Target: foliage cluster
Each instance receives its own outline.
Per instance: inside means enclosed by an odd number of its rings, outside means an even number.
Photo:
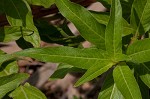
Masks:
[[[15,40],[20,47],[24,50],[11,54],[7,54],[0,50],[0,98],[9,97],[16,99],[36,99],[37,97],[41,99],[47,99],[42,92],[27,83],[22,85],[22,82],[29,77],[27,74],[22,73],[18,73],[18,67],[16,61],[25,57],[30,57],[38,60],[43,62],[47,62],[64,63],[60,64],[57,70],[52,76],[54,78],[60,78],[68,72],[75,70],[84,70],[86,71],[82,77],[76,82],[75,86],[79,86],[84,83],[93,79],[105,73],[107,76],[105,80],[102,88],[98,97],[98,99],[149,99],[150,77],[150,40],[149,36],[150,24],[150,0],[96,0],[102,3],[107,9],[111,10],[107,12],[101,12],[89,11],[82,6],[72,2],[68,0],[0,0],[0,14],[5,14],[10,25],[8,26],[0,27],[0,42],[9,42]],[[64,23],[60,27],[50,25],[46,22],[42,20],[33,20],[30,4],[35,5],[40,5],[45,7],[49,7],[55,3],[64,19]],[[82,36],[77,36],[73,35],[67,26],[67,20],[68,20],[74,24],[79,31]],[[52,47],[40,48],[40,39],[46,42],[55,43],[60,44],[65,46],[61,47]],[[91,42],[92,46],[91,48],[83,48],[79,44],[85,40]]]

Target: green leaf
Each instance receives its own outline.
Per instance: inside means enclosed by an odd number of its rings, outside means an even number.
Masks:
[[[15,73],[19,73],[18,72],[19,69],[16,61],[6,61],[8,62],[4,62],[0,67],[0,77],[10,75]]]
[[[117,88],[115,83],[114,82],[112,74],[112,72],[108,74],[105,80],[100,93],[99,94],[98,99],[124,99],[124,98],[120,92]]]
[[[110,18],[108,14],[108,13],[101,12],[97,12],[96,14],[96,12],[92,12],[93,15],[99,23],[107,25],[109,21],[109,17]],[[123,34],[121,35],[125,36],[131,34],[134,30],[127,21],[123,18],[122,17],[123,28],[123,32],[122,30]]]
[[[3,54],[1,55],[0,56],[0,66],[1,68],[1,64],[10,60],[16,59],[14,58],[16,57],[10,54]]]
[[[32,4],[33,5],[44,6],[45,8],[49,8],[51,5],[55,3],[55,0],[25,0],[31,5]]]
[[[86,69],[90,68],[89,67],[93,66],[93,64],[97,64],[103,62],[111,60],[107,53],[105,51],[98,49],[91,48],[87,49],[81,49],[69,47],[49,47],[45,48],[33,48],[26,50],[14,53],[15,54],[11,54],[17,57],[22,56],[31,57],[41,61],[48,62],[60,62],[69,64],[79,68]]]
[[[53,78],[51,79],[56,78],[54,79],[60,78],[61,79],[65,77],[67,73],[71,70],[73,66],[66,64],[59,64],[56,71],[52,74],[50,78]]]
[[[130,18],[132,5],[134,0],[120,0],[122,8],[123,17],[127,20],[129,21]]]
[[[132,4],[134,0],[120,0],[122,8],[123,16],[126,20],[129,20],[129,16],[130,18]],[[111,1],[113,0],[96,0],[102,3],[105,7],[109,9],[111,6]]]
[[[32,30],[26,29],[20,26],[21,27],[17,26],[12,27],[8,26],[4,26],[6,27],[1,27],[0,30],[0,34],[1,34],[0,38],[0,42],[8,42],[19,39],[20,37],[24,36],[28,36],[32,34],[34,32]]]
[[[110,16],[108,15],[111,13],[105,12],[100,12],[90,11],[94,18],[100,23],[106,25],[108,24]],[[122,17],[123,29],[122,33],[124,33],[121,35],[125,36],[131,34],[134,30],[127,21],[123,18]]]
[[[124,99],[122,95],[118,89],[117,90],[116,84],[113,84],[109,89],[105,90],[104,94],[103,92],[104,96],[103,94],[101,98],[100,95],[98,99]],[[106,93],[107,90],[108,93]]]
[[[18,74],[14,74],[7,76],[0,77],[0,98],[1,98],[7,94],[9,92],[13,90],[17,87],[18,87],[20,83],[24,80],[28,78],[28,75],[26,74],[22,74],[24,73],[20,74],[22,73]]]
[[[149,43],[150,45],[150,39],[148,38],[149,39],[145,39],[137,41],[130,45],[127,50],[127,54],[130,58],[131,57],[132,60],[131,61],[138,63],[142,63],[150,61],[150,48]]]
[[[106,25],[108,24],[110,17],[110,13],[106,12],[102,12],[90,11],[94,18],[100,23]]]
[[[124,97],[126,99],[142,99],[139,87],[137,83],[135,78],[134,77],[134,76],[131,71],[129,67],[125,64],[121,64],[119,65],[114,69],[113,74],[114,80],[117,87],[120,91]]]
[[[122,8],[120,2],[120,0],[112,0],[112,4],[111,11],[110,19],[105,31],[105,39],[106,49],[110,54],[111,52],[114,57],[116,56],[116,53],[122,53],[122,31],[123,33],[122,29],[123,31],[122,16]]]
[[[150,62],[146,62],[148,63],[142,63],[138,65],[135,65],[134,67],[136,71],[141,79],[145,84],[146,85],[150,88]]]
[[[75,86],[79,86],[84,83],[93,79],[97,77],[108,70],[110,68],[114,65],[111,61],[104,61],[106,62],[103,61],[101,62],[99,62],[92,65],[87,71],[75,84]]]
[[[149,9],[150,4],[150,0],[134,0],[131,13],[131,19],[130,21],[132,22],[130,22],[133,27],[135,30],[134,34],[139,35],[139,34],[143,34],[149,30],[150,28],[150,20],[149,16],[150,18],[150,12],[149,14],[150,10],[150,7]]]
[[[141,91],[142,97],[142,99],[150,99],[149,92],[149,88],[142,82],[140,78],[135,79],[137,80]]]
[[[28,36],[24,36],[24,39],[28,41],[34,45],[35,47],[39,47],[40,43],[40,40],[38,32],[35,26],[34,26],[32,13],[30,7],[26,1],[24,0],[2,0],[3,4],[3,7],[8,21],[11,26],[21,26],[34,31],[32,35]]]
[[[73,3],[68,0],[56,0],[56,5],[63,16],[70,20],[76,27],[79,31],[80,33],[83,37],[84,38],[88,41],[92,43],[102,49],[105,49],[105,36],[104,34],[105,26],[99,23],[92,15],[88,10],[77,4]]]
[[[47,99],[45,95],[39,90],[35,87],[32,86],[27,83],[23,86],[22,85],[15,89],[9,96],[13,98],[14,99]]]

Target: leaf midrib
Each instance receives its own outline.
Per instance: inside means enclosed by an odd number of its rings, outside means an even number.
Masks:
[[[114,16],[114,19],[113,19],[114,21],[113,21],[113,57],[115,57],[115,54],[116,54],[116,44],[115,41],[117,40],[115,39],[116,33],[118,33],[118,29],[117,32],[116,32],[116,20],[117,20],[118,16],[116,16],[116,11],[117,10],[116,7],[118,5],[114,4],[114,7],[112,6],[113,8],[112,9],[114,9],[114,12],[112,13],[112,16]],[[113,2],[113,1],[112,1]],[[114,1],[115,2],[115,1]],[[116,17],[117,17],[117,18]],[[118,35],[117,36],[118,36]]]
[[[133,56],[137,54],[143,53],[149,51],[150,51],[150,49],[148,49],[146,50],[138,51],[138,52],[130,54],[129,56]]]
[[[39,54],[38,55],[42,55],[42,56],[55,57],[60,57],[73,58],[85,59],[90,60],[97,60],[101,61],[102,60],[106,60],[107,61],[112,59],[107,59],[101,58],[103,59],[99,58],[95,58],[83,57],[79,57],[75,56],[71,57],[72,56],[66,56],[54,55],[43,54]],[[36,55],[37,55],[37,54],[38,53],[32,53],[30,54]]]
[[[141,22],[143,18],[143,16],[145,12],[145,7],[146,9],[148,2],[147,4],[148,0],[146,0],[146,5],[145,5],[140,19],[138,25],[137,30],[136,28],[136,33],[137,33],[141,25]]]
[[[25,97],[25,99],[31,99],[29,98],[28,97],[25,91],[21,85],[21,90],[23,93]],[[33,93],[34,94],[30,94],[33,95],[38,98],[40,99],[40,97]],[[24,88],[25,88],[25,87],[24,86]],[[34,91],[34,90],[33,89],[33,91]]]
[[[20,86],[21,90],[23,93],[26,99],[28,99],[28,98],[23,88],[22,89],[22,85],[21,88]]]
[[[84,24],[92,31],[93,31],[93,33],[97,35],[105,41],[105,37],[104,39],[101,35],[98,34],[91,28],[83,21],[82,22],[82,18],[81,20],[77,15],[73,13],[71,9],[69,9],[70,8],[66,5],[64,5],[66,4],[62,1],[64,0],[61,0],[65,7],[66,6],[67,9],[68,7],[68,9],[75,17],[76,15],[76,19],[77,18]],[[94,17],[93,19],[95,19],[97,21]],[[90,13],[90,15],[91,15],[91,14]],[[92,15],[92,17],[93,17],[93,16]]]
[[[134,98],[131,92],[127,82],[125,79],[124,75],[120,67],[119,69],[120,71],[124,81],[127,87],[132,98],[133,99],[134,99]]]
[[[113,96],[115,87],[115,83],[113,86],[113,90],[112,88],[110,99],[114,99],[112,98]]]
[[[82,84],[84,80],[94,75],[96,75],[94,74],[105,69],[109,66],[109,67],[112,66],[112,63],[109,63],[109,64],[101,68],[99,68],[101,69],[97,71],[90,75],[91,76],[86,77],[79,83],[76,85],[80,85],[81,82]],[[92,65],[91,67],[93,67]]]

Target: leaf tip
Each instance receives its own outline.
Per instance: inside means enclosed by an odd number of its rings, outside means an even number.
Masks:
[[[74,87],[77,87],[83,84],[84,82],[79,79],[74,85]]]

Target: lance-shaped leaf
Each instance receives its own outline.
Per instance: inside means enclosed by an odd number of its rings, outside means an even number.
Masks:
[[[40,45],[39,41],[40,43],[39,35],[37,30],[35,26],[34,26],[32,13],[30,7],[26,1],[24,0],[2,0],[4,10],[8,21],[11,26],[22,26],[28,29],[30,29],[34,31],[34,33],[32,35],[28,36],[24,36],[24,39],[28,41],[34,45],[36,47],[38,47]]]
[[[150,10],[150,0],[134,0],[131,13],[131,21],[130,19],[131,23],[131,24],[136,31],[135,30],[134,35],[136,32],[136,35],[145,33],[146,32],[150,29],[150,20],[149,16],[150,18],[150,12],[149,14]]]
[[[100,23],[106,25],[108,24],[110,17],[110,13],[106,12],[102,12],[90,11],[94,18]]]
[[[1,27],[0,30],[0,42],[8,42],[19,39],[20,37],[24,36],[28,36],[32,34],[34,32],[32,30],[26,29],[22,27],[16,26],[12,27],[9,26],[5,27]]]
[[[120,91],[124,97],[126,99],[142,99],[140,90],[135,78],[134,77],[134,76],[131,71],[129,67],[125,64],[121,64],[119,65],[114,69],[113,73],[114,81],[117,87]]]
[[[136,81],[138,82],[142,96],[142,99],[150,99],[149,90],[149,88],[142,82],[140,78],[137,78]]]
[[[124,98],[120,92],[117,88],[115,83],[114,82],[112,74],[112,70],[111,73],[108,74],[105,80],[100,93],[99,94],[98,99],[124,99]]]
[[[11,61],[13,60],[5,62],[0,66],[0,77],[10,75],[16,73],[18,73],[18,66],[16,61]]]
[[[82,77],[76,82],[75,86],[79,86],[84,83],[93,79],[97,77],[108,70],[110,68],[114,65],[111,60],[107,61],[98,62],[92,65]]]
[[[18,73],[18,67],[17,62],[13,60],[14,57],[10,55],[6,54],[2,51],[0,49],[0,77],[10,75],[16,73]]]
[[[149,39],[140,40],[135,42],[128,47],[127,51],[127,55],[132,58],[132,60],[133,62],[142,63],[150,61],[150,44],[149,46],[150,42],[150,39],[148,38]]]
[[[120,0],[121,4],[123,11],[122,9],[123,13],[123,17],[127,20],[129,19],[131,11],[132,4],[134,0]],[[102,3],[105,7],[109,9],[111,6],[111,1],[113,0],[96,0]]]
[[[28,75],[26,74],[12,74],[12,75],[0,77],[0,98],[1,98],[7,94],[9,92],[13,90],[18,87],[21,82],[22,84],[22,81],[28,78]]]
[[[135,65],[134,67],[136,71],[134,72],[137,72],[139,76],[141,79],[145,84],[146,85],[150,88],[150,62],[146,62],[148,63],[142,63],[138,65]]]
[[[122,8],[123,17],[127,20],[129,20],[131,12],[132,5],[134,0],[120,0]]]
[[[87,70],[83,69],[81,69],[73,66],[71,65],[65,64],[61,63],[63,64],[59,64],[56,71],[50,76],[51,81],[53,78],[54,80],[58,79],[62,79],[69,73],[75,73],[73,72],[83,73]]]
[[[97,98],[100,99],[124,99],[122,95],[118,89],[117,90],[116,84],[114,84],[105,90],[102,91],[104,92],[101,92],[99,97]]]
[[[110,17],[108,12],[99,12],[91,11],[92,14],[95,19],[100,23],[106,25],[108,24]],[[134,32],[132,31],[135,31],[130,25],[123,17],[122,19],[123,27],[122,36],[125,36],[130,34]]]
[[[115,56],[116,53],[122,53],[122,32],[123,28],[122,19],[122,10],[120,2],[120,0],[112,0],[112,4],[111,11],[110,19],[105,31],[105,38],[106,50],[110,53],[111,53]]]
[[[93,48],[87,49],[82,49],[67,47],[49,47],[45,48],[34,48],[18,52],[17,52],[12,55],[17,57],[22,56],[31,57],[41,61],[48,62],[60,62],[69,64],[74,66],[77,67],[85,69],[87,69],[92,66],[94,65],[92,64],[101,64],[101,62],[104,62],[110,60],[110,58],[106,52],[102,50],[98,49],[91,49]]]
[[[56,0],[56,2],[55,2],[58,8],[62,15],[72,22],[77,28],[78,29],[80,33],[83,37],[84,38],[97,46],[102,49],[105,49],[105,37],[104,32],[105,26],[101,24],[98,22],[97,21],[91,14],[88,10],[81,6],[77,4],[73,3],[68,0]]]
[[[70,70],[74,67],[73,66],[66,64],[59,64],[56,71],[52,74],[50,78],[54,79],[52,78],[56,79],[60,78],[61,79],[65,77],[69,71],[72,71]]]
[[[13,55],[9,54],[3,54],[1,55],[0,56],[0,68],[2,64],[2,63],[7,62],[7,61],[15,59],[15,57]]]
[[[35,5],[44,6],[45,8],[49,8],[53,3],[54,5],[55,0],[25,0],[30,4]]]
[[[36,88],[32,86],[27,83],[23,86],[20,86],[13,91],[9,96],[14,99],[47,99],[45,95],[39,90]]]

